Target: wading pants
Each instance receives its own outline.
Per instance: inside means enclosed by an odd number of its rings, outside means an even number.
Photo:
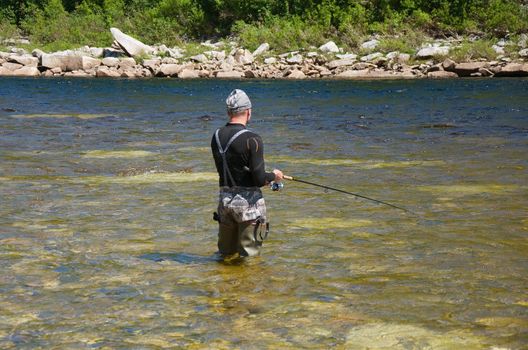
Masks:
[[[219,227],[218,242],[219,253],[223,255],[232,255],[237,253],[241,256],[254,256],[259,255],[262,244],[268,233],[268,226],[266,220],[266,208],[264,199],[259,188],[234,187],[224,187],[220,189],[218,212]]]

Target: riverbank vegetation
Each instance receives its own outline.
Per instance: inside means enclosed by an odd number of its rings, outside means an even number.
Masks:
[[[381,40],[381,46],[387,50],[410,51],[430,37],[476,36],[485,41],[528,32],[528,2],[522,0],[282,0],[46,0],[0,0],[0,37],[9,38],[20,36],[29,37],[31,45],[52,51],[88,45],[108,46],[113,42],[108,27],[117,27],[146,43],[152,44],[161,43],[172,46],[210,39],[234,39],[245,48],[254,49],[266,41],[277,51],[295,50],[320,45],[329,40],[333,40],[345,49],[356,50],[365,39],[377,34]],[[487,50],[468,43],[463,51],[481,50],[480,55],[485,55]],[[471,55],[461,51],[461,55]]]

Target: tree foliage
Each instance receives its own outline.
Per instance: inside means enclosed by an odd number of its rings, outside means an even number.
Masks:
[[[0,28],[5,32],[18,28],[25,34],[44,44],[60,42],[75,44],[108,44],[111,39],[107,33],[110,26],[117,26],[148,42],[176,43],[186,39],[200,39],[206,37],[225,37],[234,31],[240,35],[267,35],[287,38],[288,34],[279,31],[292,31],[292,38],[317,37],[328,35],[352,42],[355,36],[376,32],[387,33],[399,33],[414,29],[434,34],[451,33],[469,33],[478,32],[497,36],[509,33],[519,33],[528,31],[528,4],[521,0],[274,0],[49,0],[0,0]]]

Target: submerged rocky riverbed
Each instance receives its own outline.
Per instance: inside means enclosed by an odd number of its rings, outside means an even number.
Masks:
[[[52,79],[1,78],[0,87],[0,249],[0,349],[175,349],[303,349],[523,349],[528,341],[527,261],[528,257],[527,185],[528,81],[523,79],[472,79],[369,82],[335,81],[288,81]],[[255,105],[251,127],[261,134],[265,142],[267,168],[279,167],[287,174],[393,203],[415,211],[417,215],[349,196],[288,181],[281,193],[264,189],[272,229],[261,256],[236,265],[216,261],[216,225],[211,216],[216,207],[217,180],[209,148],[211,133],[225,122],[224,97],[235,87],[246,90]]]

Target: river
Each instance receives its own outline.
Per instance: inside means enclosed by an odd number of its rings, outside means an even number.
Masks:
[[[0,78],[0,349],[325,349],[525,349],[528,343],[528,79],[479,79],[392,81],[279,81],[47,79]],[[264,138],[267,169],[279,168],[289,175],[384,201],[413,211],[407,212],[360,198],[288,180],[281,192],[264,189],[272,229],[260,257],[233,264],[215,260],[217,225],[211,218],[217,202],[217,178],[209,148],[212,132],[226,122],[224,99],[233,88],[243,88],[252,99],[254,110],[250,126]]]

